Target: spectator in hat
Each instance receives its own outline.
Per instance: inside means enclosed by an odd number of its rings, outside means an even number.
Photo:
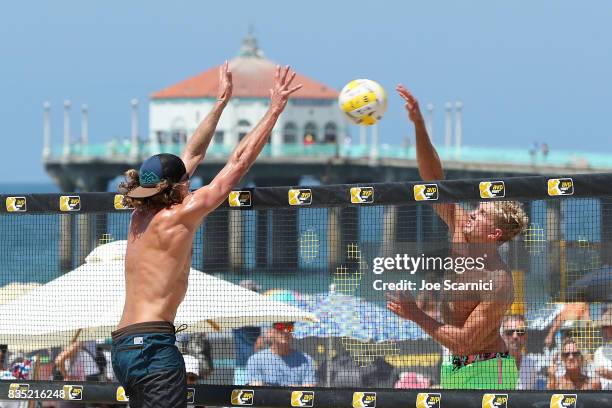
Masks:
[[[266,347],[266,342],[260,327],[256,326],[247,326],[233,330],[234,347],[235,355],[234,380],[234,385],[243,385],[247,384],[247,364],[248,360],[253,354]],[[249,279],[240,281],[239,285],[244,288],[252,291],[258,293],[260,292],[260,287],[255,281]]]
[[[603,345],[598,348],[594,353],[593,364],[596,374],[600,376],[601,386],[603,390],[612,390],[612,310],[608,309],[602,317],[597,323],[597,325],[601,330],[603,341]]]

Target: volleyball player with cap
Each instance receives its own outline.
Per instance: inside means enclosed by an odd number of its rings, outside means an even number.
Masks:
[[[218,98],[214,107],[189,140],[180,158],[170,154],[159,154],[145,160],[139,171],[133,170],[126,171],[126,181],[119,186],[119,192],[125,195],[126,204],[134,207],[130,223],[125,265],[126,295],[123,313],[117,329],[113,332],[112,363],[116,377],[125,388],[132,407],[187,407],[185,362],[175,343],[174,320],[179,306],[186,294],[194,237],[198,228],[208,214],[219,206],[247,172],[265,145],[279,116],[283,111],[291,94],[300,89],[302,85],[290,86],[296,75],[288,67],[276,69],[268,110],[256,127],[241,141],[230,156],[226,165],[209,184],[191,193],[189,189],[189,179],[203,159],[220,117],[232,94],[232,76],[227,61],[220,69]]]

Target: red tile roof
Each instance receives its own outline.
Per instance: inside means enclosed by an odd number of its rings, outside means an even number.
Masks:
[[[269,90],[272,86],[273,82],[275,66],[273,62],[261,57],[253,56],[239,56],[230,61],[230,69],[232,73],[234,85],[233,92],[233,97],[246,97],[269,98]],[[219,65],[195,76],[163,89],[152,94],[152,99],[195,98],[217,98],[218,76]],[[303,84],[303,88],[296,92],[293,97],[299,99],[335,99],[339,95],[336,90],[304,76],[298,73],[292,84]]]

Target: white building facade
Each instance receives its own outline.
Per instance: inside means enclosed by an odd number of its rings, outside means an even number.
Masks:
[[[254,38],[249,35],[244,41],[239,56],[230,61],[234,84],[233,96],[220,119],[211,146],[212,151],[229,152],[256,125],[266,112],[269,104],[268,89],[271,88],[276,64],[264,58]],[[271,134],[272,155],[282,155],[282,145],[321,144],[338,144],[343,142],[347,134],[347,121],[337,105],[338,91],[298,74],[294,80],[294,84],[301,83],[305,86],[293,95]],[[149,140],[152,145],[183,144],[209,112],[215,103],[218,84],[218,66],[207,71],[153,94],[149,106]]]

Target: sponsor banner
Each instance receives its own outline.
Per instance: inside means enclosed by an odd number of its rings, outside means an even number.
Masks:
[[[231,397],[231,404],[238,406],[249,405],[253,405],[254,395],[254,391],[246,389],[236,389],[232,390]]]
[[[291,407],[305,407],[312,408],[314,404],[314,391],[292,391],[291,398]]]
[[[441,408],[441,393],[418,393],[416,401],[416,408]]]
[[[548,189],[548,196],[568,196],[574,194],[574,184],[572,178],[556,178],[552,179],[548,179],[547,185]]]
[[[294,206],[307,205],[311,205],[312,201],[312,191],[309,189],[290,189],[288,192],[288,200],[290,205]]]
[[[26,212],[27,210],[27,202],[26,197],[20,196],[22,197],[7,197],[5,201],[6,208],[7,212]]]
[[[353,187],[350,190],[351,202],[355,204],[374,203],[374,187]]]
[[[60,196],[59,205],[60,211],[69,212],[80,211],[81,207],[81,200],[80,196]]]
[[[376,392],[353,392],[353,399],[352,404],[353,408],[376,408]]]
[[[429,201],[438,200],[439,194],[439,189],[437,184],[417,184],[419,185],[414,185],[413,189],[414,199],[417,201]]]
[[[504,181],[484,181],[479,183],[480,197],[484,199],[497,198],[501,198],[505,197],[505,185]]]
[[[228,197],[228,202],[231,207],[250,207],[252,204],[252,197],[250,191],[231,191]]]

